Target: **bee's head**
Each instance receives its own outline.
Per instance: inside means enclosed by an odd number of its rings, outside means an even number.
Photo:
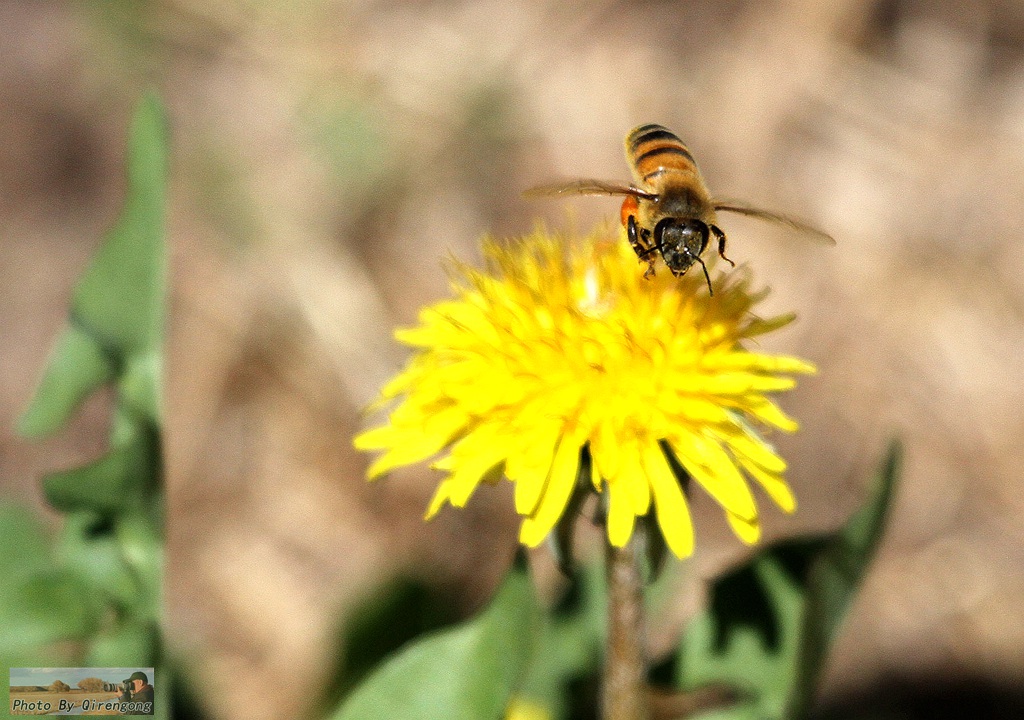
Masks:
[[[709,229],[706,223],[698,219],[666,217],[659,221],[655,227],[653,235],[655,244],[659,249],[666,265],[675,274],[681,274],[695,262],[706,247],[709,239]]]

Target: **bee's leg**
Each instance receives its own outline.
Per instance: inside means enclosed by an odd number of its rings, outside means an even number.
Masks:
[[[718,253],[720,257],[730,263],[731,266],[735,267],[735,263],[725,255],[726,237],[722,230],[715,225],[711,225],[710,228],[712,232],[717,239],[718,243]]]
[[[647,260],[648,266],[644,274],[644,278],[647,279],[655,275],[654,262],[654,257],[658,248],[650,246],[650,233],[645,229],[639,228],[633,215],[629,215],[627,221],[627,236],[630,243],[640,260]]]
[[[703,260],[699,256],[695,259],[701,266],[706,280],[707,286],[709,290],[709,296],[713,296],[713,292],[711,283],[707,268]],[[724,258],[727,260],[729,258]]]
[[[641,258],[644,251],[644,248],[641,244],[638,234],[638,229],[634,215],[629,215],[627,221],[627,238],[633,250]]]
[[[640,228],[639,233],[641,240],[645,248],[652,251],[652,252],[657,249],[657,246],[651,244],[651,231],[645,228]]]
[[[647,279],[655,275],[655,270],[654,266],[657,248],[651,247],[646,248],[646,249],[638,251],[638,257],[642,260],[647,260],[648,266],[644,274],[644,278]]]

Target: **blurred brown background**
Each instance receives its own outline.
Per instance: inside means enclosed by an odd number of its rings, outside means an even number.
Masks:
[[[689,142],[713,192],[804,215],[836,236],[836,249],[816,247],[745,219],[728,218],[732,254],[774,289],[765,312],[796,309],[801,321],[764,343],[817,361],[821,370],[782,402],[804,425],[798,436],[777,438],[802,506],[793,519],[764,507],[767,536],[836,526],[856,504],[888,437],[898,433],[907,443],[907,472],[883,549],[846,625],[825,690],[828,698],[881,679],[974,676],[1010,683],[1024,679],[1024,500],[1021,490],[1024,304],[1024,2],[873,0],[745,2],[463,2],[110,0],[90,3],[0,2],[0,405],[3,413],[2,492],[41,507],[38,473],[95,458],[104,447],[106,398],[93,399],[64,436],[35,446],[16,439],[10,426],[34,387],[78,276],[121,206],[124,135],[141,90],[154,85],[168,104],[173,132],[170,234],[173,270],[167,387],[169,538],[166,592],[171,643],[202,673],[230,673],[210,701],[223,718],[294,716],[324,675],[330,627],[358,593],[404,567],[461,591],[468,611],[484,601],[509,559],[517,527],[507,487],[481,491],[466,512],[448,511],[428,526],[420,518],[436,479],[421,467],[369,486],[361,478],[367,461],[350,448],[361,408],[407,356],[389,334],[448,291],[440,260],[448,251],[473,260],[481,234],[522,234],[540,217],[556,227],[568,221],[562,202],[525,202],[518,194],[532,184],[570,175],[628,180],[620,141],[642,121],[666,124]],[[698,544],[689,587],[745,553],[709,502],[697,498]],[[615,200],[581,199],[572,204],[580,227],[617,212]]]

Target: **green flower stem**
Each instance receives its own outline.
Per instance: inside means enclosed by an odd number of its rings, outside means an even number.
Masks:
[[[643,614],[643,586],[636,549],[636,539],[631,539],[622,549],[607,545],[608,607],[608,633],[602,695],[602,720],[648,720],[649,714],[646,681],[645,633]]]

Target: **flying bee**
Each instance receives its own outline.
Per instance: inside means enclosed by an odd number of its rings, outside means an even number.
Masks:
[[[692,155],[679,137],[661,125],[647,124],[634,128],[625,138],[626,158],[635,181],[631,184],[586,179],[537,187],[527,191],[526,195],[625,195],[621,210],[621,219],[631,246],[641,260],[649,263],[644,278],[653,277],[655,259],[660,255],[668,269],[678,278],[696,262],[701,266],[711,294],[711,283],[707,268],[701,256],[712,237],[716,240],[718,255],[735,267],[734,262],[725,255],[727,235],[718,227],[717,212],[732,212],[784,225],[823,243],[836,244],[831,236],[795,218],[750,206],[742,202],[712,199]]]

